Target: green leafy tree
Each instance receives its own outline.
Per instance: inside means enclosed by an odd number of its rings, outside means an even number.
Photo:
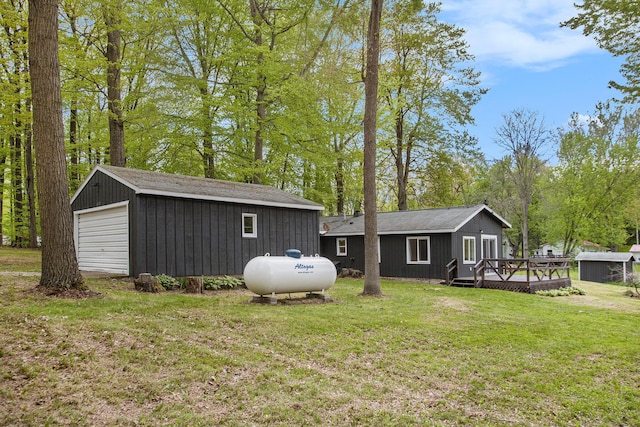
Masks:
[[[437,21],[437,16],[440,11],[440,4],[403,0],[390,3],[385,33],[389,39],[383,54],[381,97],[384,101],[389,133],[387,146],[394,164],[396,186],[397,208],[405,211],[408,207],[407,198],[413,175],[432,168],[430,172],[422,173],[422,181],[441,191],[444,186],[438,182],[428,180],[429,174],[437,174],[436,168],[456,169],[458,160],[467,148],[473,153],[473,145],[454,143],[463,139],[470,140],[461,130],[463,126],[473,123],[471,109],[486,91],[479,87],[479,74],[467,65],[474,58],[467,50],[467,44],[464,40],[464,30],[453,25]]]
[[[571,254],[582,241],[587,240],[609,247],[614,247],[627,241],[628,207],[634,201],[635,189],[640,181],[640,158],[638,138],[640,129],[637,125],[638,111],[625,116],[621,107],[612,108],[605,104],[600,104],[596,112],[586,125],[575,115],[568,131],[562,134],[560,146],[557,154],[559,163],[551,176],[548,206],[552,214],[547,222],[549,240],[564,242],[563,253]]]
[[[35,179],[32,146],[31,119],[31,102],[29,88],[29,73],[27,49],[27,0],[15,0],[3,3],[0,7],[0,23],[2,30],[0,37],[0,82],[3,96],[0,102],[0,114],[3,118],[0,122],[0,132],[3,148],[2,161],[4,177],[4,167],[8,166],[10,203],[9,237],[13,246],[37,246]]]
[[[637,102],[640,98],[640,39],[638,35],[640,31],[640,8],[636,0],[586,0],[581,4],[574,4],[579,11],[578,15],[562,24],[572,29],[582,28],[584,36],[593,36],[600,47],[608,51],[615,56],[624,57],[625,61],[620,70],[627,83],[621,83],[614,81],[609,82],[610,86],[620,90],[624,97],[624,101],[631,103]]]
[[[537,113],[522,109],[517,109],[508,114],[503,115],[503,122],[496,131],[497,135],[496,143],[506,151],[512,162],[512,167],[507,170],[509,178],[513,181],[519,201],[521,215],[522,245],[522,254],[526,259],[529,255],[529,232],[530,208],[538,190],[537,184],[545,166],[544,156],[552,135],[544,123],[544,119]]]

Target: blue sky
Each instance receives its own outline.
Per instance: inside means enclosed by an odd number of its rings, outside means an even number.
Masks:
[[[476,58],[475,69],[482,72],[483,87],[490,90],[473,110],[477,125],[469,128],[470,133],[477,137],[483,151],[489,160],[498,158],[506,153],[495,144],[495,131],[503,122],[503,116],[515,109],[524,108],[541,114],[549,128],[554,129],[565,125],[573,111],[586,116],[593,112],[597,103],[618,96],[618,92],[607,87],[610,80],[620,80],[619,68],[622,60],[597,47],[593,39],[583,36],[581,31],[558,27],[559,23],[578,14],[573,5],[574,0],[443,0],[441,20],[455,24],[467,30],[466,38],[471,52]]]

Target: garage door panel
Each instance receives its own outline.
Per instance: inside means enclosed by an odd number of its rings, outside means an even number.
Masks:
[[[100,271],[121,274],[129,274],[129,258],[128,205],[120,206],[84,213],[79,213],[76,217],[77,249],[79,268],[84,271]]]

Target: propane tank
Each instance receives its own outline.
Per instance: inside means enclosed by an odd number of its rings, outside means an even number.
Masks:
[[[287,250],[287,256],[271,256],[267,254],[251,259],[244,268],[244,281],[249,290],[259,295],[305,292],[324,291],[332,287],[336,279],[336,269],[332,261],[326,258],[318,256],[308,257],[302,256],[299,250]]]

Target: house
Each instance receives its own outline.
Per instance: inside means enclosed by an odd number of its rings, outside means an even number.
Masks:
[[[609,252],[602,253],[582,252],[575,258],[578,262],[578,270],[579,280],[604,283],[611,282],[625,282],[633,272],[633,264],[636,259],[632,253]]]
[[[446,265],[453,259],[458,259],[458,275],[463,276],[473,276],[473,267],[481,258],[503,258],[503,229],[510,227],[509,223],[486,205],[476,205],[409,211],[386,212],[377,214],[379,260],[381,276],[415,278],[444,279],[446,275]],[[320,254],[332,260],[339,267],[355,268],[364,271],[364,215],[328,217],[321,218]]]
[[[564,242],[560,241],[554,244],[546,243],[539,248],[534,250],[532,256],[537,257],[541,257],[550,256],[554,257],[571,256],[583,252],[605,252],[609,249],[601,246],[602,245],[585,240],[574,249],[571,254],[564,254],[563,251]]]
[[[636,256],[636,258],[637,260],[640,256],[640,244],[633,244],[630,249],[629,252],[630,252]]]
[[[319,250],[319,212],[324,208],[318,204],[269,186],[233,182],[100,165],[95,167],[72,198],[76,252],[81,270],[106,272],[135,276],[141,273],[167,274],[172,276],[242,274],[244,266],[253,257],[267,253],[282,254],[289,248],[296,248],[307,254],[316,254]]]

